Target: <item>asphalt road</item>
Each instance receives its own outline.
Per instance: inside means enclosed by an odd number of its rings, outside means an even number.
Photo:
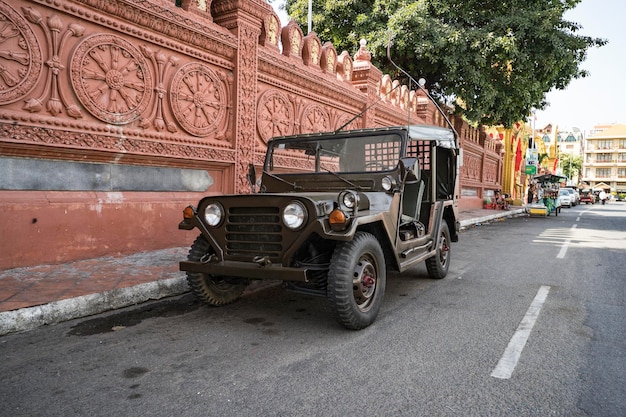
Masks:
[[[499,416],[626,416],[626,313],[625,304],[626,204],[617,203],[605,206],[580,206],[563,210],[558,217],[509,219],[465,230],[452,249],[452,266],[445,280],[429,280],[422,265],[402,275],[389,275],[385,303],[375,324],[361,331],[346,331],[335,322],[325,299],[293,294],[273,286],[245,296],[236,304],[220,308],[203,307],[190,294],[25,332],[0,337],[0,416]]]

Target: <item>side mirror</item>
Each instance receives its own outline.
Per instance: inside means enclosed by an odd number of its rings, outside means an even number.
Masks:
[[[406,157],[400,159],[400,169],[401,177],[407,182],[416,182],[420,180],[421,174],[419,163],[418,159],[414,157]]]
[[[256,170],[254,164],[250,163],[248,169],[247,180],[248,180],[251,190],[252,193],[256,193]]]

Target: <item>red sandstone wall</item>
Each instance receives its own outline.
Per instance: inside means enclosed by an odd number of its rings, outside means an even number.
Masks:
[[[381,101],[348,126],[352,128],[405,124],[409,115],[412,123],[445,124],[423,95],[400,85],[371,65],[366,46],[354,54],[336,51],[332,44],[322,42],[314,33],[305,36],[295,23],[281,29],[277,15],[264,0],[215,0],[201,11],[194,0],[185,0],[179,8],[170,0],[0,0],[0,13],[5,29],[0,44],[0,160],[2,172],[13,172],[9,165],[24,158],[50,163],[29,171],[21,190],[7,185],[0,189],[0,269],[135,252],[188,244],[196,236],[176,229],[182,209],[202,195],[249,191],[244,177],[249,163],[261,164],[266,142],[271,136],[334,130],[381,97]],[[466,200],[470,205],[480,200],[485,189],[500,187],[501,157],[495,143],[458,120],[465,152],[462,189],[476,190],[478,197]],[[200,191],[179,186],[159,186],[157,177],[153,190],[134,183],[106,190],[97,172],[85,168],[85,162],[103,169],[117,165],[134,166],[152,176],[151,168],[164,168],[162,182],[169,184],[177,169],[206,173],[208,187]],[[51,180],[57,169],[80,176],[83,168],[94,177],[61,185]],[[61,161],[82,163],[68,168]],[[92,180],[98,183],[95,189],[84,185]]]

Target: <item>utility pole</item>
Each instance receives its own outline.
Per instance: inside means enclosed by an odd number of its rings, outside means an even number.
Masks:
[[[312,30],[312,0],[308,0],[308,33],[306,34],[310,34]]]

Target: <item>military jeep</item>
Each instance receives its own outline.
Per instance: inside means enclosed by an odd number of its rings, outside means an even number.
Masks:
[[[186,272],[190,288],[202,301],[215,306],[225,305],[238,299],[251,280],[280,280],[285,289],[327,297],[338,321],[348,329],[361,329],[374,322],[384,298],[387,269],[402,272],[424,261],[429,275],[437,280],[446,276],[451,260],[451,243],[458,240],[457,174],[458,138],[453,130],[434,126],[412,125],[273,138],[269,141],[262,173],[258,180],[253,165],[248,173],[252,194],[210,196],[200,200],[197,207],[189,206],[184,211],[180,229],[201,231],[188,253],[188,260],[180,262],[180,269]]]

